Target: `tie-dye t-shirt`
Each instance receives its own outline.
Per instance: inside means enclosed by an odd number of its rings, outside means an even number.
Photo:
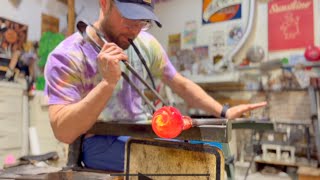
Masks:
[[[101,77],[98,72],[96,60],[98,53],[91,44],[85,41],[79,33],[76,33],[66,39],[61,43],[56,48],[49,56],[45,69],[46,86],[45,91],[50,105],[57,104],[70,104],[78,102],[82,99],[101,81]],[[113,93],[100,117],[103,121],[131,121],[146,120],[149,110],[140,95],[121,77]],[[165,78],[172,79],[177,72],[169,60],[164,50],[157,40],[153,36],[146,32],[141,32],[134,41],[136,45],[145,59],[148,67],[149,67],[154,78]],[[131,46],[126,51],[129,58],[129,62],[141,76],[147,79],[147,72],[134,50]],[[131,80],[136,84],[141,91],[144,91],[146,88],[136,77],[129,72],[121,62],[122,71],[126,72]]]

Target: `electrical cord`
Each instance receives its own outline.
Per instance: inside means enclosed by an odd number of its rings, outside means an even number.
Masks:
[[[256,154],[254,150],[253,143],[253,139],[252,137],[251,139],[252,146],[253,148],[253,152],[250,162],[249,166],[246,171],[246,173],[244,179],[245,180],[247,179],[249,172],[249,171],[251,167],[255,157],[256,157]],[[260,132],[259,141],[258,139],[257,146],[258,146],[260,145],[263,133],[264,132]],[[252,136],[253,137],[256,132],[256,130],[254,130],[252,134]]]
[[[139,50],[133,42],[133,40],[132,39],[128,39],[130,43],[134,49],[138,56],[140,60],[144,66],[147,72],[152,84],[153,88],[156,89],[156,88],[155,84],[154,79],[149,68],[148,67],[144,58],[141,54]]]

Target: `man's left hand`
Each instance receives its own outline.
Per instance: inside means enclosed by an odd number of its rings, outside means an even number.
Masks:
[[[267,105],[267,102],[262,102],[258,103],[248,104],[243,104],[235,106],[232,107],[228,109],[226,113],[226,117],[229,119],[233,119],[238,118],[245,113],[258,108],[263,107]]]

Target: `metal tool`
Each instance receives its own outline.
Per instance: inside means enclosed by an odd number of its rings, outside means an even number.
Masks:
[[[92,37],[87,34],[87,27],[91,27],[99,38],[103,43],[108,43],[103,33],[102,33],[95,27],[91,24],[87,23],[84,21],[79,21],[77,24],[77,28],[78,30],[86,41],[90,42],[94,46],[97,51],[100,51],[102,48]],[[160,94],[155,90],[155,88],[150,86],[134,69],[127,61],[122,60],[121,62],[123,62],[127,69],[143,83],[163,104],[164,106],[167,105],[166,101],[162,98]],[[126,73],[122,72],[121,74],[124,79],[131,85],[144,100],[153,110],[154,111],[156,111],[156,109],[152,102],[142,93],[134,83],[127,75]],[[145,62],[141,54],[137,48],[134,44],[132,40],[129,39],[129,41],[138,55],[142,62]],[[154,83],[152,79],[151,74],[145,63],[143,63],[146,68],[147,71],[153,85],[154,87]]]
[[[159,138],[154,132],[151,125],[151,121],[131,122],[111,121],[113,122],[98,122],[94,124],[94,126],[87,132],[92,134],[101,135],[125,136],[141,138]],[[230,142],[231,138],[231,132],[232,128],[231,121],[227,121],[226,124],[208,125],[204,125],[193,127],[185,131],[180,134],[174,139],[187,140],[191,140],[212,141],[226,143]]]

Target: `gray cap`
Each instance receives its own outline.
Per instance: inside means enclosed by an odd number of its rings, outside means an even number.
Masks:
[[[162,27],[162,26],[159,20],[154,13],[154,0],[115,0],[116,5],[123,17],[134,20],[152,20],[159,26],[157,27]]]

